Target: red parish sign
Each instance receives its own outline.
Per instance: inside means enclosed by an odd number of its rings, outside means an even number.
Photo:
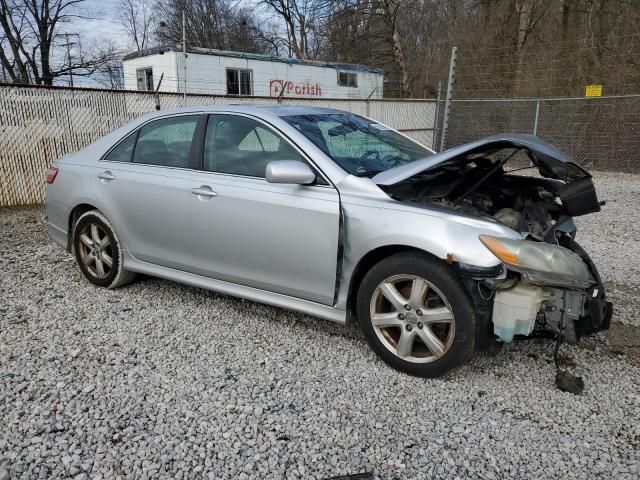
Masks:
[[[312,84],[307,83],[297,84],[291,81],[277,80],[270,80],[269,87],[270,96],[279,97],[284,90],[285,95],[292,96],[321,96],[321,88],[318,83]]]

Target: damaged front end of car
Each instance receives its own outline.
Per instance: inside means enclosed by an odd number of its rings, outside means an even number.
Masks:
[[[506,266],[504,278],[480,279],[476,287],[484,291],[484,297],[493,299],[492,321],[494,334],[503,342],[510,342],[515,335],[530,335],[534,333],[548,333],[561,336],[570,343],[575,343],[580,336],[608,328],[612,311],[606,301],[604,289],[596,270],[592,270],[578,254],[565,247],[527,239],[519,240],[481,236],[480,241]],[[578,245],[570,239],[571,244]]]
[[[576,228],[572,218],[600,211],[601,204],[598,200],[590,174],[554,147],[531,135],[505,134],[476,141],[376,175],[373,179],[388,195],[398,201],[480,218],[502,224],[519,233],[522,238],[505,238],[481,234],[478,239],[501,262],[494,268],[478,268],[470,264],[456,264],[474,302],[479,328],[476,343],[476,350],[490,350],[496,341],[511,342],[515,336],[548,335],[574,344],[581,336],[609,328],[612,310],[596,267],[586,253],[575,240]],[[524,153],[529,163],[525,168],[507,168],[515,155]],[[520,170],[536,168],[540,175],[524,176]]]

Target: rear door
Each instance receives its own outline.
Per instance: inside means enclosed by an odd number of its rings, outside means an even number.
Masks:
[[[100,168],[93,181],[94,192],[129,252],[139,260],[182,270],[190,270],[195,262],[189,232],[189,206],[191,199],[190,187],[196,181],[193,165],[196,154],[193,139],[198,129],[199,122],[205,120],[203,115],[179,115],[151,121],[129,136],[113,149],[99,162]]]
[[[191,223],[194,244],[194,253],[200,260],[197,272],[215,278],[330,305],[334,302],[340,212],[338,191],[320,177],[316,185],[269,184],[265,178],[266,164],[273,160],[295,160],[307,162],[303,155],[274,129],[256,119],[239,115],[218,114],[209,116],[205,136],[203,170],[191,187],[212,192],[211,196],[192,194],[190,201]]]

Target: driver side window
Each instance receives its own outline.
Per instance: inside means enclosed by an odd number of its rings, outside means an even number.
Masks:
[[[271,161],[278,160],[296,160],[305,162],[301,155],[284,139],[263,124],[247,117],[232,115],[211,115],[208,120],[205,138],[203,167],[205,171],[264,178],[267,164]]]

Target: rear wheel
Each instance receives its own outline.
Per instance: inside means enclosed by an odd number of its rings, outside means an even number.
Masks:
[[[110,288],[115,288],[131,282],[135,277],[135,273],[124,270],[123,263],[122,246],[113,228],[104,215],[97,210],[93,210],[83,214],[77,221],[73,230],[73,243],[75,256],[80,269],[86,278],[95,285]]]
[[[365,276],[358,291],[357,304],[359,322],[364,335],[372,348],[387,364],[403,372],[422,377],[435,377],[443,374],[472,357],[474,349],[475,318],[472,304],[464,287],[452,269],[443,262],[419,253],[407,252],[394,255],[376,264]]]

